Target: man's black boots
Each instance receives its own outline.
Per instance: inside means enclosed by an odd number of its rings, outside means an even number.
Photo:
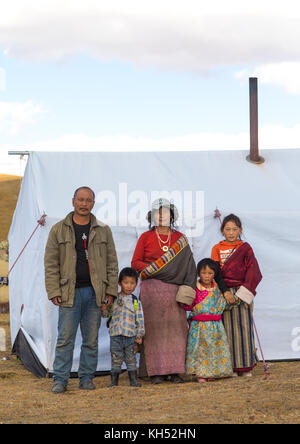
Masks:
[[[141,387],[141,385],[137,380],[137,372],[135,371],[128,371],[129,380],[130,382],[130,386],[139,387]]]

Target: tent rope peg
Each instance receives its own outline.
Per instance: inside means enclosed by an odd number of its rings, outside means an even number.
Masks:
[[[46,215],[44,212],[43,214],[39,220],[37,221],[39,225],[44,226],[46,222]]]
[[[269,380],[270,378],[269,366],[265,363],[264,367],[265,377],[266,380]]]
[[[254,319],[253,314],[251,315],[254,328],[255,332],[259,347],[263,362],[264,366],[265,379],[268,380],[270,379],[270,375],[269,368],[265,360],[262,348],[258,334],[258,333]]]
[[[216,208],[214,215],[214,218],[218,218],[221,224],[221,214],[217,207]]]

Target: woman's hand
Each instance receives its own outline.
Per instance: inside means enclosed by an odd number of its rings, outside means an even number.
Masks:
[[[236,301],[232,293],[229,290],[224,293],[224,296],[228,304],[231,305],[235,304]]]

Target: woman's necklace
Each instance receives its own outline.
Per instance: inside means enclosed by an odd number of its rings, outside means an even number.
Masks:
[[[171,231],[169,228],[168,237],[166,241],[164,241],[162,240],[159,235],[157,228],[155,230],[159,245],[161,249],[165,252],[167,252],[168,251],[170,247]],[[163,245],[161,244],[168,244],[168,246],[166,245],[161,246]]]

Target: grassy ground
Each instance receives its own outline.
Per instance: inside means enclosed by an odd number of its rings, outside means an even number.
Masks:
[[[271,380],[265,381],[262,363],[256,367],[253,378],[231,378],[203,384],[196,383],[189,377],[185,377],[185,384],[173,385],[169,382],[153,387],[148,380],[142,382],[142,388],[134,388],[129,386],[127,373],[121,374],[119,387],[107,388],[110,378],[105,376],[95,378],[96,391],[86,392],[78,389],[78,379],[71,379],[66,393],[62,395],[51,394],[52,379],[39,379],[27,371],[17,358],[10,355],[9,315],[0,313],[0,329],[5,329],[6,335],[7,351],[0,351],[0,391],[1,395],[0,412],[0,423],[12,424],[19,423],[27,424],[34,423],[55,424],[59,423],[138,424],[170,424],[265,423],[300,424],[300,362],[270,363]]]
[[[0,218],[0,240],[6,240],[14,211],[16,204],[19,192],[22,178],[18,176],[0,174],[0,203],[1,207]]]

